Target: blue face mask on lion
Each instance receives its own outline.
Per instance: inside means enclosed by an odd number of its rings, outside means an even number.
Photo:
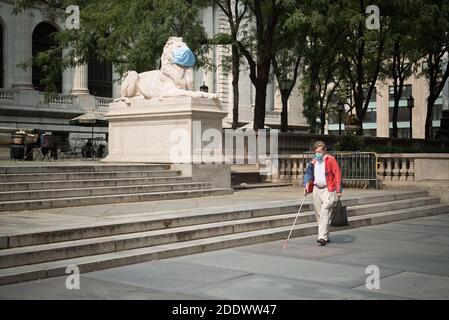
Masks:
[[[173,62],[178,65],[186,67],[191,67],[195,65],[195,59],[194,55],[191,50],[187,47],[183,46],[178,48],[173,49]]]

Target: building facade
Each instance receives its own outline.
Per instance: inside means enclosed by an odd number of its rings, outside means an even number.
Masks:
[[[405,82],[399,106],[398,115],[398,138],[410,138],[410,111],[407,105],[407,99],[412,95],[414,99],[414,108],[412,108],[412,132],[413,138],[425,139],[425,125],[427,110],[427,97],[429,93],[426,77],[411,77]],[[387,82],[377,81],[376,89],[371,98],[366,115],[363,121],[364,135],[382,137],[388,137],[392,136],[392,124],[394,100],[392,80],[385,81]],[[442,110],[449,110],[449,103],[448,81],[445,88],[436,101],[433,107],[432,120],[432,130],[434,134],[440,127],[440,122],[442,115]],[[333,134],[338,134],[339,128],[339,121],[338,116],[334,114],[329,117],[326,127],[328,133]],[[345,126],[344,123],[341,125],[343,131]],[[426,64],[422,63],[421,68]]]
[[[45,104],[43,90],[40,81],[43,75],[40,69],[23,64],[41,51],[48,49],[53,44],[50,35],[65,27],[50,20],[43,7],[35,7],[26,10],[17,15],[12,14],[14,1],[0,0],[0,131],[9,132],[13,129],[28,129],[39,128],[53,134],[71,138],[90,135],[90,128],[69,125],[69,120],[79,115],[92,110],[106,112],[110,102],[119,96],[120,84],[112,65],[102,64],[93,59],[87,64],[63,71],[57,84],[58,96]],[[224,128],[230,128],[233,114],[232,75],[225,72],[221,62],[223,57],[230,54],[228,47],[216,45],[210,52],[211,58],[217,67],[215,71],[209,72],[201,69],[195,72],[195,90],[206,84],[211,92],[218,93],[223,109],[229,113],[222,123]],[[400,106],[399,119],[399,137],[408,137],[409,118],[406,106],[407,95],[411,93],[415,99],[415,107],[413,111],[413,138],[424,138],[426,86],[425,79],[414,78],[407,82]],[[379,83],[372,99],[364,125],[366,135],[389,137],[392,126],[391,121],[392,99],[390,92],[391,84]],[[248,68],[242,67],[239,85],[239,121],[241,125],[252,122],[255,102],[255,89],[250,80]],[[279,129],[282,105],[277,83],[273,77],[267,91],[266,112],[266,125]],[[220,32],[226,32],[229,26],[226,17],[215,5],[201,11],[201,17],[207,34],[211,37]],[[292,93],[288,104],[289,124],[291,129],[305,132],[308,128],[306,120],[303,115],[303,98],[296,88]],[[449,90],[446,85],[445,91],[435,105],[433,126],[438,129],[442,108],[449,108]],[[326,127],[327,133],[338,133],[338,117],[330,117]],[[107,128],[98,128],[97,132],[103,135],[107,132]]]
[[[41,51],[45,51],[52,45],[51,34],[65,27],[50,20],[43,7],[35,7],[26,10],[17,15],[11,14],[15,2],[1,0],[0,5],[0,33],[1,37],[0,74],[0,128],[6,129],[17,128],[26,129],[39,128],[57,135],[76,137],[90,134],[90,128],[79,127],[68,125],[68,121],[76,116],[92,110],[105,112],[109,103],[120,95],[120,84],[113,70],[113,66],[100,63],[94,59],[87,64],[63,71],[57,84],[58,96],[51,99],[49,104],[44,103],[43,86],[39,83],[43,76],[42,71],[34,66],[25,66],[24,63],[28,62]],[[221,64],[223,55],[229,54],[226,47],[216,46],[210,54],[217,67],[216,72],[195,71],[195,91],[204,83],[209,87],[209,92],[218,93],[222,106],[229,114],[223,122],[223,127],[229,127],[232,122],[232,91],[231,76],[225,73]],[[243,125],[253,120],[255,90],[250,81],[248,72],[242,71],[240,85],[239,122]],[[274,77],[267,90],[266,123],[271,126],[280,127],[281,102],[279,92],[275,90]],[[201,13],[206,31],[211,37],[227,29],[227,22],[223,13],[213,5]],[[301,96],[296,91],[292,96],[289,106],[290,124],[293,128],[306,129],[306,122],[302,115]],[[104,134],[107,129],[99,128],[96,132]]]

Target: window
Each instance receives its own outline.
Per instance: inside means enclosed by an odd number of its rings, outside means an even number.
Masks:
[[[409,122],[410,120],[410,111],[407,107],[407,100],[412,94],[412,85],[404,85],[402,93],[398,110],[398,116],[397,121],[400,122]],[[389,90],[389,99],[390,103],[389,112],[389,117],[391,123],[393,119],[393,109],[394,93],[394,87],[390,85]]]
[[[376,93],[377,95],[376,90],[376,88],[374,88],[371,95],[370,100],[370,102],[376,102],[377,98]],[[363,100],[366,101],[367,96],[368,92],[368,88],[364,88],[363,91]]]
[[[398,134],[397,138],[409,138],[410,136],[410,129],[408,128],[398,128],[397,130]],[[390,127],[389,132],[389,136],[392,137],[392,133],[393,131]]]
[[[58,31],[56,28],[50,24],[45,22],[37,25],[33,32],[32,39],[32,54],[35,58],[39,52],[44,52],[50,49],[55,47],[55,43],[52,34]],[[45,86],[41,84],[41,81],[46,75],[42,67],[37,66],[33,65],[32,70],[32,80],[33,86],[36,90],[41,91],[45,91]],[[57,92],[62,93],[62,71],[55,83],[57,90]]]
[[[435,104],[432,109],[432,119],[433,121],[437,121],[441,120],[442,116],[442,104]]]
[[[401,100],[407,100],[412,94],[412,85],[405,85],[404,84],[402,93],[400,101]],[[390,101],[394,101],[394,86],[389,86],[389,99]]]
[[[91,58],[88,63],[88,88],[91,95],[102,97],[112,97],[112,86],[113,82],[112,77],[112,65],[110,64],[99,62],[96,58]]]

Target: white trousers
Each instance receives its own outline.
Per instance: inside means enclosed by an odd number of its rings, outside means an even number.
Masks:
[[[335,192],[329,192],[327,188],[320,189],[314,186],[313,191],[313,202],[315,210],[316,218],[318,225],[318,239],[323,239],[327,241],[329,236],[328,228],[330,216],[334,201],[335,197]]]

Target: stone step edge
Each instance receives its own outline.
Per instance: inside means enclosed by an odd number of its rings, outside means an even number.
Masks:
[[[153,172],[181,172],[180,170],[164,169],[160,170],[141,170],[107,171],[91,171],[83,172],[85,171],[75,172],[71,172],[49,173],[34,173],[12,174],[0,174],[0,181],[2,177],[13,177],[36,176],[43,176],[66,175],[70,175],[93,174],[105,174],[126,173],[130,173]],[[19,181],[20,183],[24,182],[28,182],[29,181]],[[53,180],[42,180],[45,181],[55,181]],[[31,180],[30,182],[35,182],[35,180]]]
[[[137,193],[123,194],[108,195],[90,196],[73,197],[55,198],[39,199],[23,200],[5,201],[1,201],[0,204],[14,204],[40,202],[56,201],[77,200],[82,199],[101,198],[105,198],[113,196],[116,197],[137,196],[156,195],[170,193],[177,193],[188,192],[201,191],[220,190],[226,188],[206,188],[208,189],[203,189],[181,190],[172,191],[152,192]]]
[[[170,226],[175,219],[182,219],[188,221],[194,219],[209,219],[213,216],[227,214],[231,217],[236,214],[240,214],[250,211],[262,210],[267,212],[277,208],[278,213],[274,214],[281,214],[296,213],[299,208],[299,204],[279,204],[280,200],[275,202],[262,205],[256,205],[240,209],[237,206],[229,208],[212,208],[212,210],[207,210],[203,213],[196,211],[196,215],[191,214],[192,209],[186,209],[180,212],[174,214],[169,211],[163,211],[158,213],[159,215],[167,213],[170,216],[164,218],[159,216],[140,218],[131,218],[113,223],[101,223],[94,225],[78,226],[73,228],[61,229],[52,229],[29,233],[15,234],[4,236],[0,236],[0,249],[23,247],[33,245],[46,244],[44,243],[28,243],[39,237],[44,238],[48,238],[51,233],[68,233],[80,235],[80,238],[73,238],[60,241],[49,242],[54,243],[92,238],[83,236],[83,234],[90,233],[94,233],[106,230],[109,228],[115,229],[120,228],[131,228],[135,225],[142,224],[151,224],[155,225],[160,224],[164,225],[164,228],[174,228]],[[349,208],[357,207],[360,208],[366,208],[379,206],[377,199],[382,196],[372,196],[372,202],[361,204],[356,203],[347,207]],[[136,231],[105,234],[97,237],[112,236],[119,234],[124,234],[149,231],[154,230],[159,230],[159,228],[148,230],[142,230]],[[436,197],[423,196],[423,197],[411,198],[413,201],[440,199]],[[313,210],[313,204],[309,203],[305,203],[302,211],[308,211]],[[410,198],[398,200],[386,201],[391,204],[405,202],[410,202]],[[176,227],[181,227],[199,224],[195,223],[185,223]],[[354,201],[354,199],[343,200],[343,205],[350,201]],[[261,216],[272,216],[272,214],[264,214]],[[28,238],[30,241],[24,241],[23,238]],[[254,217],[252,213],[251,217]],[[260,215],[255,217],[261,217]]]
[[[118,171],[123,171],[120,169],[139,168],[152,169],[157,168],[160,170],[170,170],[170,164],[140,164],[118,165],[113,165],[93,164],[91,165],[65,165],[43,166],[12,166],[10,167],[0,166],[0,175],[32,174],[41,174],[58,173],[81,172],[111,172],[107,169],[113,169],[117,168]],[[75,171],[80,169],[84,169],[88,171]],[[54,170],[63,170],[59,172],[54,172]],[[26,171],[23,173],[18,173],[18,171]],[[50,169],[50,172],[46,171],[46,169]],[[31,168],[34,170],[27,171]],[[74,171],[68,171],[70,170],[76,170]]]
[[[58,189],[53,189],[31,190],[27,190],[5,191],[0,191],[0,198],[2,195],[19,194],[25,194],[35,192],[67,192],[75,190],[79,191],[86,190],[100,190],[113,189],[111,190],[126,188],[152,187],[165,186],[165,187],[170,186],[183,185],[188,186],[186,185],[207,184],[212,184],[211,182],[199,181],[189,182],[165,183],[150,184],[136,185],[111,186],[91,187],[78,188]],[[46,198],[49,199],[55,199],[53,198]],[[46,200],[44,199],[38,199],[41,200]],[[28,200],[33,200],[32,198]],[[14,201],[16,200],[11,200]]]
[[[61,276],[67,276],[66,272],[67,266],[77,265],[81,273],[90,272],[155,260],[206,252],[222,249],[278,240],[285,240],[291,227],[279,227],[242,233],[176,243],[104,254],[72,259],[62,260],[5,269],[0,269],[0,285],[29,281]],[[331,231],[336,231],[416,218],[447,213],[447,212],[431,212],[418,214],[404,213],[396,215],[388,214],[369,214],[349,219],[350,227],[332,228]],[[297,226],[293,229],[292,238],[316,234],[316,222],[303,225]],[[283,243],[279,243],[281,251]],[[356,221],[360,223],[355,225]]]
[[[232,233],[241,233],[247,231],[235,231],[249,224],[260,224],[275,220],[294,220],[296,213],[291,213],[282,215],[243,219],[189,226],[167,229],[154,230],[150,231],[110,236],[109,237],[93,238],[32,246],[22,247],[0,250],[0,258],[13,255],[34,254],[38,253],[42,254],[46,251],[59,250],[68,250],[91,245],[98,245],[122,241],[127,241],[142,238],[147,238],[164,236],[168,236],[173,234],[188,233],[194,231],[204,231],[213,232],[214,229],[226,228],[232,227]],[[397,210],[388,211],[388,213],[396,214],[426,210],[445,208],[449,211],[449,205],[441,204],[430,204],[408,208],[404,208]],[[315,215],[313,211],[302,212],[298,217],[306,218],[307,222],[297,222],[298,226],[309,223],[314,223],[314,219]],[[352,218],[365,215],[356,213],[347,216],[349,220]],[[370,214],[377,214],[387,213],[384,211],[368,213]],[[266,229],[264,228],[258,230]]]
[[[185,176],[169,176],[165,177],[147,177],[129,178],[95,179],[63,180],[52,180],[44,181],[12,182],[0,182],[0,187],[5,186],[11,186],[23,184],[24,186],[29,184],[34,185],[46,183],[51,183],[55,184],[60,183],[72,183],[95,182],[121,182],[131,180],[131,181],[148,180],[166,179],[170,180],[183,179],[191,179],[191,177]],[[47,190],[49,189],[23,189],[18,191]],[[116,186],[120,186],[117,183]],[[125,186],[127,185],[129,184],[125,184]]]

